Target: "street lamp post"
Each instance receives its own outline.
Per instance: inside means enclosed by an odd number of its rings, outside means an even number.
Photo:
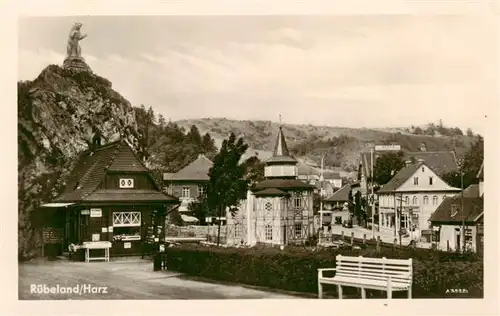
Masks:
[[[461,185],[461,198],[460,196],[461,202],[461,208],[462,228],[462,235],[463,251],[464,253],[466,249],[465,234],[465,221],[464,214],[463,195],[464,190],[463,175],[463,162],[462,160],[460,165]]]

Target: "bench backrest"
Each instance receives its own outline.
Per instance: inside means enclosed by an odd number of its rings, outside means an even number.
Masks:
[[[359,278],[386,281],[389,275],[394,282],[397,282],[411,285],[413,272],[412,267],[412,259],[389,259],[385,258],[354,257],[338,255],[336,257],[336,276],[341,276],[353,278]]]

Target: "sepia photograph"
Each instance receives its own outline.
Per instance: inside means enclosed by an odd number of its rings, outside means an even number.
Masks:
[[[484,139],[491,107],[498,107],[497,92],[498,33],[491,19],[478,14],[270,15],[124,15],[22,16],[18,18],[17,110],[18,208],[17,238],[18,300],[184,300],[273,299],[355,300],[404,301],[423,299],[483,299],[485,295],[484,185],[485,159]],[[491,222],[496,209],[490,209],[485,218]]]

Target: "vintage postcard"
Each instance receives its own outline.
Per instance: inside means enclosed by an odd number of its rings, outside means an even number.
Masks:
[[[104,12],[67,14],[20,14],[17,18],[17,171],[18,175],[17,262],[19,303],[61,301],[90,305],[99,300],[152,301],[166,307],[174,300],[203,300],[221,306],[237,299],[242,304],[275,304],[280,312],[311,299],[319,314],[350,304],[350,314],[370,314],[370,306],[418,313],[423,300],[431,299],[443,307],[429,311],[438,314],[475,303],[477,316],[493,311],[492,298],[496,274],[490,274],[485,254],[497,255],[494,232],[498,206],[488,202],[496,192],[496,159],[487,157],[484,145],[495,155],[498,99],[498,25],[488,5],[457,11],[442,9],[435,12],[415,10],[359,12],[334,9],[309,13],[294,11],[262,14],[253,9],[226,12],[220,3],[221,12],[197,13],[156,11],[142,14]]]

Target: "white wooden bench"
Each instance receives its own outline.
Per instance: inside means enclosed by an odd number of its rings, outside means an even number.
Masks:
[[[318,295],[321,300],[323,293],[323,284],[330,284],[337,285],[339,298],[342,299],[342,286],[361,288],[361,294],[362,298],[366,298],[366,294],[365,289],[369,289],[386,291],[388,300],[392,298],[392,292],[399,291],[407,291],[409,300],[412,298],[412,282],[413,276],[412,259],[403,260],[399,259],[373,258],[360,257],[353,257],[336,255],[336,268],[318,269]],[[323,276],[323,271],[335,271],[334,277],[327,277]]]

